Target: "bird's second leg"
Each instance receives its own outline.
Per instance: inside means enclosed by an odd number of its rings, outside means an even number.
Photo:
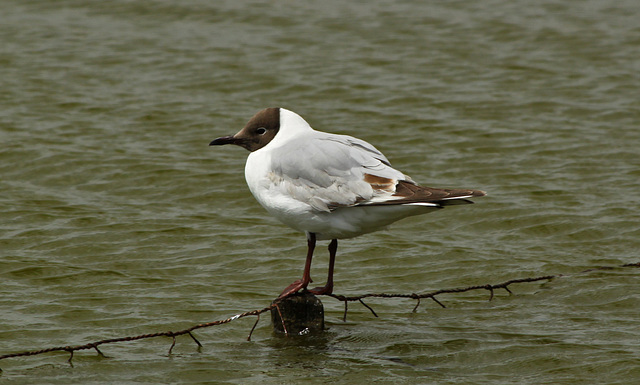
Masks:
[[[283,298],[293,294],[303,289],[307,288],[308,284],[312,282],[310,275],[311,264],[314,250],[316,242],[316,237],[314,233],[309,233],[308,242],[308,252],[302,279],[294,281],[294,282],[285,288],[278,298]]]
[[[327,295],[332,294],[333,288],[333,279],[335,259],[336,254],[337,250],[337,239],[333,239],[330,243],[328,248],[330,256],[329,265],[328,276],[326,284],[324,287],[317,287],[308,291],[314,294],[319,295],[323,294]]]

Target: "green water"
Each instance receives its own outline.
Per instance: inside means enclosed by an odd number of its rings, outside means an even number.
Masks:
[[[211,139],[238,131],[257,109],[278,105],[300,113],[317,129],[360,137],[379,147],[395,166],[426,186],[479,188],[490,193],[472,206],[456,207],[397,223],[391,230],[340,242],[336,270],[336,293],[350,295],[378,292],[410,293],[499,282],[538,275],[568,274],[551,282],[514,285],[512,297],[500,290],[491,303],[484,291],[439,296],[447,309],[425,300],[414,315],[411,299],[369,299],[380,318],[374,318],[365,307],[352,303],[347,323],[342,323],[342,303],[323,297],[329,330],[321,337],[288,339],[273,335],[266,316],[260,321],[251,342],[244,341],[255,319],[248,318],[195,332],[204,346],[199,352],[189,337],[181,337],[169,357],[170,338],[104,345],[105,359],[90,351],[77,352],[71,368],[64,353],[0,360],[0,382],[11,384],[199,383],[286,384],[434,383],[633,384],[640,382],[640,271],[630,268],[576,274],[591,267],[640,261],[640,26],[640,4],[636,1],[551,1],[427,2],[392,0],[375,2],[211,1],[1,1],[0,13],[0,354],[183,328],[266,306],[283,288],[301,275],[306,248],[304,237],[271,219],[249,193],[242,176],[247,152],[239,148],[208,148]],[[312,273],[318,284],[323,282],[327,260],[326,244],[320,244]]]

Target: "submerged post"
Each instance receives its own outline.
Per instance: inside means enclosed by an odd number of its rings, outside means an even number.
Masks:
[[[324,310],[322,302],[314,295],[306,290],[292,295],[278,302],[277,306],[271,309],[271,317],[274,331],[288,335],[293,335],[316,334],[324,330]]]

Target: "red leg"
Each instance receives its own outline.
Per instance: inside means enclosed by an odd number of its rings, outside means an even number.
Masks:
[[[310,276],[311,263],[316,242],[316,237],[314,233],[309,233],[308,244],[308,252],[304,270],[302,279],[294,281],[292,284],[285,288],[278,298],[283,298],[293,294],[297,292],[302,289],[306,289],[308,285],[312,280]]]
[[[319,295],[322,294],[332,294],[333,288],[333,276],[334,272],[335,258],[337,250],[337,239],[333,239],[330,243],[328,248],[330,256],[328,273],[327,284],[323,287],[319,287],[309,290],[309,292]]]

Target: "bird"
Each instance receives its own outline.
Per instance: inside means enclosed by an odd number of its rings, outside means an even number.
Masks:
[[[217,138],[210,142],[210,146],[233,144],[250,151],[245,164],[245,178],[252,195],[271,215],[286,225],[307,235],[307,255],[302,277],[285,288],[278,298],[285,298],[302,290],[317,295],[332,295],[334,286],[333,277],[338,241],[384,229],[394,222],[404,218],[436,211],[448,206],[474,203],[469,199],[487,195],[483,190],[435,188],[418,185],[408,176],[392,167],[390,162],[377,148],[365,141],[354,137],[324,132],[313,129],[300,115],[281,107],[270,107],[258,111],[237,134]],[[315,247],[318,240],[329,240],[329,261],[327,281],[324,286],[308,289],[311,282],[310,270]]]

